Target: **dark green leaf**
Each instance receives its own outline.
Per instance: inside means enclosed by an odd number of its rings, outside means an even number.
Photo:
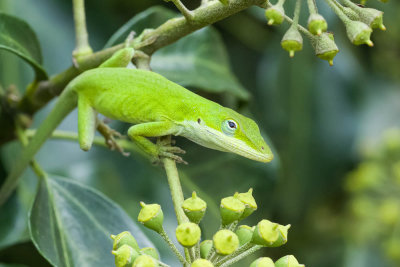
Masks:
[[[138,227],[120,207],[98,192],[71,180],[60,178],[51,177],[41,181],[38,193],[30,214],[30,226],[31,238],[42,255],[56,266],[113,266],[114,262],[113,256],[110,252],[112,248],[112,241],[109,234],[116,234],[123,231],[130,231],[136,238],[140,246],[152,246],[151,243]]]
[[[207,27],[191,34],[170,45],[159,50],[152,56],[151,66],[154,71],[179,84],[186,87],[191,87],[213,93],[220,93],[227,92],[241,99],[247,100],[250,95],[238,81],[231,71],[229,62],[225,47],[219,34],[213,27]],[[107,47],[123,42],[130,32],[134,31],[139,34],[146,28],[155,28],[176,15],[164,7],[152,7],[134,17],[119,29],[106,44]]]
[[[17,55],[30,64],[35,70],[37,79],[42,80],[47,78],[47,75],[41,64],[42,63],[42,59],[40,47],[38,40],[34,32],[31,28],[26,22],[15,17],[4,13],[0,13],[0,48],[11,52]]]
[[[0,267],[28,267],[26,265],[14,264],[6,264],[0,263]]]

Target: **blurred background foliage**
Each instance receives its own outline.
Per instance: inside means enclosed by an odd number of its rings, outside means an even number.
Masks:
[[[153,67],[161,73],[175,70],[175,81],[185,84],[184,77],[191,76],[199,83],[186,84],[196,92],[254,117],[274,148],[276,157],[271,164],[257,163],[237,156],[209,150],[181,138],[177,140],[178,145],[187,151],[185,159],[191,164],[179,167],[186,198],[193,189],[208,202],[209,208],[201,226],[206,238],[211,238],[218,226],[218,210],[219,200],[238,191],[245,192],[252,186],[260,209],[243,223],[254,225],[263,217],[282,224],[291,224],[288,244],[280,248],[263,250],[259,253],[276,259],[287,254],[294,254],[299,261],[307,266],[364,266],[399,266],[400,237],[399,200],[400,184],[398,178],[399,158],[385,157],[384,132],[399,126],[400,102],[400,25],[399,20],[400,2],[392,1],[385,5],[377,1],[369,0],[368,4],[385,12],[384,20],[387,32],[375,31],[372,37],[374,48],[352,46],[347,39],[342,23],[327,7],[323,1],[317,1],[321,12],[325,17],[340,49],[333,66],[315,57],[309,42],[305,41],[304,50],[291,59],[280,46],[280,41],[289,24],[268,28],[261,8],[252,8],[217,23],[211,31],[215,36],[207,45],[199,47],[193,42],[175,49],[183,61],[178,63],[160,53],[154,55]],[[48,141],[36,158],[48,172],[73,178],[100,191],[122,206],[131,217],[136,218],[140,207],[139,201],[162,204],[167,231],[173,236],[176,221],[164,172],[136,154],[126,157],[96,146],[88,153],[81,152],[77,143],[63,141]],[[74,48],[74,37],[71,1],[67,0],[0,0],[0,10],[26,20],[35,31],[40,42],[46,71],[51,75],[58,73],[71,65],[71,52]],[[38,253],[30,241],[27,229],[27,213],[32,203],[36,180],[32,172],[27,171],[16,195],[0,212],[0,262],[24,264],[28,266],[46,266],[46,262]],[[140,1],[124,0],[86,0],[86,9],[90,42],[95,51],[102,49],[113,34],[134,15],[158,4],[175,12],[173,5],[155,0]],[[28,65],[9,53],[0,51],[0,81],[4,89],[13,83],[22,91],[35,75]],[[218,76],[185,69],[180,66],[190,60],[206,57],[210,53],[214,53],[216,67],[232,85],[233,90],[214,90],[218,85]],[[1,148],[0,179],[4,178],[20,148],[18,144],[12,142]],[[160,251],[166,263],[174,263],[174,258],[157,236],[144,230]],[[76,112],[63,121],[60,129],[76,131]],[[39,125],[51,105],[36,114],[34,126]],[[124,133],[128,126],[114,121],[111,125]],[[400,135],[389,134],[394,143],[399,142]],[[199,1],[186,1],[188,5],[195,7]],[[304,4],[302,22],[306,21],[306,9]],[[240,262],[237,266],[247,266],[249,260]],[[378,216],[385,216],[386,222],[379,221]],[[374,189],[368,188],[362,188],[365,182]],[[178,75],[182,71],[188,71],[188,75]],[[294,9],[288,8],[288,15]],[[208,78],[210,86],[205,86]]]

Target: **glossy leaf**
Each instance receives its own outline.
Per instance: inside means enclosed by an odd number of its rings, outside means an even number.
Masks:
[[[35,201],[30,214],[30,234],[35,245],[43,256],[55,266],[114,266],[114,257],[110,252],[112,248],[112,241],[109,234],[116,234],[123,231],[130,231],[136,238],[140,246],[153,246],[147,238],[123,210],[117,205],[97,191],[70,180],[62,178],[51,177],[41,181]]]
[[[222,93],[226,92],[244,100],[248,99],[250,95],[238,81],[235,76],[231,71],[227,51],[219,34],[213,27],[208,27],[197,31],[183,38],[172,44],[160,49],[152,55],[151,64],[153,71],[157,72],[169,79],[185,87],[190,87],[213,93]],[[146,28],[155,28],[176,15],[164,7],[152,7],[134,17],[119,29],[106,44],[107,47],[123,42],[130,32],[134,31],[139,34]]]
[[[11,52],[15,54],[24,60],[28,63],[34,68],[36,75],[37,79],[42,80],[47,78],[47,75],[41,64],[42,62],[42,57],[39,43],[35,33],[29,25],[24,21],[18,18],[4,13],[0,13],[0,48]]]

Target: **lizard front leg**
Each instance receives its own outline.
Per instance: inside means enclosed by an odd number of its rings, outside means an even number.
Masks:
[[[128,135],[140,148],[153,157],[155,161],[159,161],[160,157],[167,157],[173,159],[179,163],[183,163],[188,164],[181,158],[173,153],[184,153],[186,152],[178,147],[168,145],[162,142],[158,142],[155,144],[146,137],[159,137],[168,135],[172,135],[179,132],[181,126],[178,126],[172,122],[168,121],[161,121],[159,122],[151,122],[135,125],[129,128]]]

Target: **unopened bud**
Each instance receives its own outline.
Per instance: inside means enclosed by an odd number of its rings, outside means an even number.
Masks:
[[[322,33],[327,31],[327,23],[323,16],[319,15],[321,14],[314,13],[309,16],[308,23],[308,28],[310,32],[314,35],[321,35]]]
[[[253,190],[251,187],[246,193],[238,193],[233,196],[238,199],[245,205],[245,209],[241,217],[240,218],[241,221],[250,215],[256,210],[257,210],[257,205],[255,200],[252,194]]]
[[[230,197],[222,198],[220,206],[220,210],[222,225],[227,225],[231,223],[240,219],[245,209],[245,205],[238,199],[234,197]]]
[[[113,250],[111,253],[116,256],[115,257],[115,263],[116,267],[125,267],[132,266],[132,264],[139,255],[138,252],[128,245],[121,245],[117,250]]]
[[[304,267],[304,265],[303,264],[299,264],[296,258],[292,255],[288,255],[281,258],[277,261],[275,262],[275,266],[278,267]]]
[[[321,59],[328,61],[331,66],[333,65],[333,60],[336,55],[339,51],[338,47],[337,46],[334,41],[334,38],[332,33],[322,33],[321,35],[317,36],[314,37],[311,41],[312,44],[315,51],[316,56],[317,56]]]
[[[302,50],[303,46],[303,39],[299,31],[298,30],[297,25],[290,27],[283,37],[281,43],[282,48],[289,52],[290,58],[294,57],[295,52],[300,51]]]
[[[251,263],[250,267],[275,267],[275,265],[271,258],[265,257],[261,257]]]
[[[189,222],[185,223],[183,223],[179,225],[176,229],[176,236],[179,243],[183,246],[188,248],[194,246],[200,240],[201,236],[201,232],[200,228],[197,224]]]
[[[369,26],[362,22],[358,21],[347,20],[345,23],[347,35],[351,42],[356,45],[366,44],[371,47],[373,46],[373,42],[370,40],[370,36],[372,32],[372,30]]]
[[[134,250],[139,251],[139,247],[137,242],[130,232],[126,231],[124,231],[117,235],[111,235],[111,237],[113,240],[113,250],[117,250],[119,248],[124,245],[127,245],[133,248]]]
[[[221,255],[227,255],[231,254],[236,251],[239,246],[239,240],[236,234],[229,230],[223,229],[225,230],[219,230],[213,237],[213,243],[217,253]]]
[[[141,256],[137,257],[132,266],[133,267],[158,267],[159,265],[157,261],[150,256],[148,255],[139,255]]]
[[[284,17],[285,13],[283,6],[281,5],[276,4],[266,9],[265,14],[266,17],[268,21],[268,25],[280,25],[284,21]]]
[[[191,265],[191,267],[214,267],[214,265],[209,261],[205,259],[198,259],[194,261]]]
[[[252,243],[269,247],[277,247],[282,245],[287,242],[287,236],[290,225],[285,226],[274,223],[267,220],[261,220],[257,225],[254,231],[252,239]]]
[[[236,231],[237,232],[235,232],[239,239],[239,242],[240,246],[247,243],[251,241],[253,234],[254,229],[253,228],[246,225],[240,225]]]
[[[192,197],[187,199],[183,202],[182,207],[186,215],[190,221],[197,224],[200,222],[204,215],[206,210],[207,205],[205,201],[204,201],[196,195],[196,192],[192,192]]]
[[[200,254],[201,258],[207,258],[210,251],[213,246],[213,241],[211,240],[204,240],[204,241],[200,243]]]
[[[157,204],[146,204],[143,202],[139,202],[142,207],[142,208],[138,216],[138,221],[144,225],[146,227],[155,231],[159,233],[163,231],[163,213],[161,209],[161,206]]]

